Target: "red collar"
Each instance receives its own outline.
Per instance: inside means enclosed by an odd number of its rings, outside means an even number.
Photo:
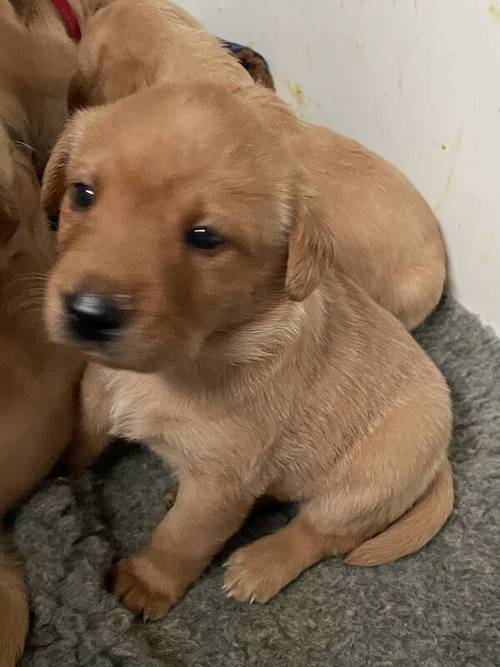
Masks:
[[[50,0],[57,11],[69,37],[76,42],[80,41],[81,37],[81,32],[78,19],[68,0]]]

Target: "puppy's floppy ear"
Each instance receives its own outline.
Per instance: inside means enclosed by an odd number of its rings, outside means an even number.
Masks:
[[[297,301],[303,301],[320,285],[329,269],[333,266],[334,256],[334,238],[326,207],[321,196],[302,184],[297,190],[288,207],[291,218],[289,225],[288,253],[286,277],[286,290],[290,299]]]
[[[66,187],[66,170],[71,157],[77,147],[80,140],[83,136],[88,125],[90,112],[82,112],[77,114],[70,120],[61,136],[57,142],[49,158],[44,172],[42,184],[42,204],[45,212],[49,218],[54,217],[58,215],[61,203]]]

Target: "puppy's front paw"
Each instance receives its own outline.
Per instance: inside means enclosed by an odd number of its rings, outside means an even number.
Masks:
[[[225,575],[223,589],[228,597],[233,597],[241,601],[266,603],[280,591],[289,581],[284,563],[279,554],[273,547],[272,536],[268,538],[263,538],[245,547],[238,549],[229,559],[226,564],[227,570]]]
[[[131,558],[122,560],[115,565],[111,573],[113,584],[113,590],[122,603],[128,610],[137,615],[142,615],[145,620],[157,620],[163,618],[174,604],[182,597],[183,591],[182,587],[172,580],[163,572],[156,567],[146,554],[141,554]]]

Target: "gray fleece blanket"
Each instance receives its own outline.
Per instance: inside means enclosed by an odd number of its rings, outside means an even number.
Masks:
[[[500,661],[500,340],[455,302],[448,298],[416,336],[448,378],[455,405],[455,426],[451,454],[456,480],[456,510],[443,531],[422,552],[391,565],[370,569],[349,568],[332,558],[311,569],[266,606],[242,604],[225,598],[222,592],[222,555],[163,622],[144,624],[119,606],[106,589],[106,574],[115,557],[129,554],[145,543],[165,511],[163,500],[173,482],[154,456],[138,446],[119,444],[110,449],[92,471],[73,477],[51,479],[20,508],[13,520],[13,538],[25,565],[31,593],[32,627],[22,667],[157,667],[161,666],[258,667],[358,666],[499,667]],[[228,549],[276,529],[288,520],[291,510],[286,508],[253,516]]]

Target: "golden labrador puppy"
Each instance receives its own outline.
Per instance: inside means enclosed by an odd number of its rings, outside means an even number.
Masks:
[[[60,120],[52,113],[66,90],[69,73],[60,65],[57,77],[48,76],[61,56],[61,45],[54,46],[25,32],[14,13],[5,11],[0,17],[0,235],[0,519],[7,509],[35,487],[50,470],[70,440],[76,403],[73,388],[82,373],[79,356],[50,342],[45,332],[42,309],[45,278],[54,261],[54,241],[41,207],[40,190],[37,173],[43,165],[47,149],[55,140],[54,132]],[[0,550],[0,667],[13,667],[24,643],[28,622],[28,607],[25,586],[21,573],[2,543]]]
[[[112,104],[78,114],[52,153],[46,172],[43,200],[48,211],[60,210],[59,260],[50,278],[45,313],[52,340],[82,348],[93,361],[83,386],[80,462],[97,455],[113,434],[148,442],[175,470],[180,484],[176,502],[143,551],[117,565],[113,587],[129,610],[157,619],[177,602],[262,495],[299,503],[298,515],[286,528],[234,552],[227,565],[225,591],[238,599],[265,602],[312,564],[333,554],[346,553],[348,564],[365,565],[385,563],[421,549],[440,529],[452,509],[453,485],[447,454],[451,423],[450,400],[443,376],[397,320],[368,297],[334,262],[337,244],[327,199],[280,134],[244,98],[216,86],[156,87]]]
[[[262,122],[288,142],[291,158],[302,165],[315,189],[322,193],[336,236],[336,257],[344,271],[376,301],[395,315],[411,330],[421,323],[438,302],[442,294],[446,273],[445,253],[437,221],[430,208],[411,184],[395,167],[358,144],[328,129],[300,122],[276,95],[254,83],[246,71],[186,12],[167,0],[149,0],[139,4],[131,0],[109,0],[88,20],[78,51],[79,70],[70,87],[70,107],[80,107],[108,103],[158,83],[176,83],[202,82],[222,85],[229,90],[241,90],[247,94],[247,102],[260,110]]]

